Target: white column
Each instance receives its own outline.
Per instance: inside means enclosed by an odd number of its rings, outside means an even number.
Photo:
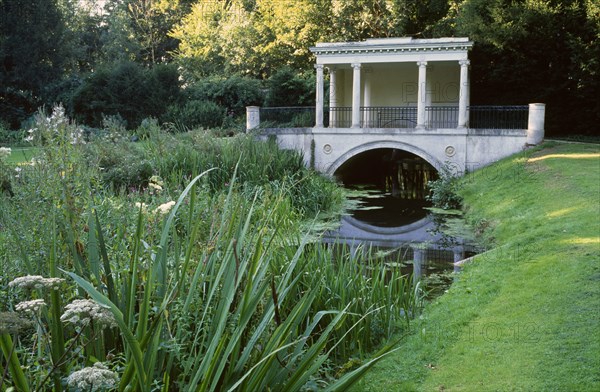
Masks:
[[[329,116],[329,127],[334,128],[337,124],[337,117],[336,119],[337,112],[333,109],[337,107],[337,89],[336,82],[337,70],[332,67],[329,70],[330,83],[329,94],[329,105],[330,109]]]
[[[364,68],[364,82],[363,103],[362,107],[369,108],[371,105],[371,75],[372,70],[369,68]],[[363,123],[364,127],[372,127],[371,120],[371,115],[370,117],[371,111],[365,110],[363,117]]]
[[[352,66],[353,70],[353,74],[352,109],[352,128],[360,128],[360,117],[361,95],[361,63],[353,63]]]
[[[426,113],[425,109],[427,92],[426,89],[426,79],[427,81],[426,73],[427,61],[420,61],[416,63],[419,67],[418,78],[418,86],[417,109],[417,128],[423,129],[425,126]]]
[[[322,64],[315,65],[316,73],[316,122],[315,127],[324,127],[323,121],[324,99],[324,75],[323,71],[324,67]]]
[[[426,84],[425,108],[430,107],[432,104],[432,97],[433,97],[435,93],[432,89],[431,77],[427,77]],[[429,129],[432,125],[432,117],[427,115],[427,111],[425,109],[425,127]]]
[[[469,105],[469,69],[470,60],[459,60],[460,68],[460,75],[459,98],[458,125],[458,128],[466,128],[468,125],[468,116],[467,109]]]

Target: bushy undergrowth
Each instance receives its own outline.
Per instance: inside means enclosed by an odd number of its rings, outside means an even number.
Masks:
[[[44,141],[43,154],[27,165],[19,166],[12,177],[13,195],[3,195],[0,205],[0,346],[4,357],[0,364],[1,383],[23,391],[38,390],[159,390],[237,391],[326,389],[343,390],[374,363],[359,360],[379,345],[417,310],[420,291],[395,267],[356,259],[347,251],[336,254],[324,244],[308,242],[311,237],[298,231],[300,220],[314,217],[317,211],[334,210],[341,201],[341,192],[332,184],[304,168],[299,156],[244,137],[217,139],[204,134],[189,134],[182,138],[162,134],[140,143],[74,139],[79,129],[58,110],[50,118],[39,119],[35,137]],[[140,162],[147,162],[151,170],[135,178],[131,176]],[[103,385],[84,383],[90,373],[102,378]],[[379,354],[388,352],[392,346],[385,346]]]
[[[457,177],[453,176],[451,172],[448,168],[444,168],[440,174],[438,179],[428,182],[428,187],[430,192],[427,198],[435,207],[446,210],[460,210],[462,206],[462,199],[459,194],[460,186],[460,181]]]

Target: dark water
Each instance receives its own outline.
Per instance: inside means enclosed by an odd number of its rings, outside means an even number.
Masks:
[[[471,255],[472,249],[459,238],[448,240],[447,236],[441,234],[438,226],[427,208],[431,206],[427,200],[428,190],[427,183],[438,178],[438,174],[434,167],[420,157],[405,151],[389,148],[381,148],[367,151],[352,157],[341,166],[336,173],[336,177],[350,192],[357,205],[341,219],[339,228],[326,234],[324,241],[335,246],[349,247],[352,253],[362,252],[374,262],[395,263],[402,266],[402,271],[407,274],[411,274],[426,285],[426,289],[435,292],[443,291],[453,279],[452,274],[456,269],[453,263]]]
[[[375,187],[362,186],[360,194],[352,198],[359,202],[355,209],[349,211],[347,216],[343,217],[338,230],[327,233],[324,241],[336,246],[348,246],[352,252],[362,252],[364,256],[382,263],[401,265],[402,274],[412,275],[415,280],[420,280],[429,298],[439,295],[451,285],[458,268],[454,266],[454,262],[472,255],[472,248],[462,243],[460,239],[454,239],[450,244],[440,233],[436,233],[436,225],[427,208],[431,204],[425,200],[400,198]]]

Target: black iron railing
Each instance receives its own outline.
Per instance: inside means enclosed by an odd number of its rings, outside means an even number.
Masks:
[[[469,127],[476,129],[526,129],[528,124],[528,105],[520,105],[518,106],[469,106]]]
[[[366,128],[414,128],[417,123],[417,107],[361,107],[361,127]]]
[[[329,126],[337,128],[350,128],[352,124],[352,107],[330,107],[329,110]]]
[[[458,125],[458,106],[429,106],[425,108],[426,112],[426,127],[430,129],[441,128],[456,128]]]
[[[468,106],[468,113],[469,121],[467,127],[475,129],[526,129],[528,120],[528,106]],[[417,108],[413,106],[397,107],[360,107],[360,127],[365,128],[414,128],[417,124]],[[301,128],[314,127],[316,122],[315,107],[266,107],[260,109],[261,128]],[[458,106],[427,106],[425,110],[425,124],[428,129],[453,128],[458,127]],[[341,128],[348,128],[352,126],[352,107],[323,107],[324,127]]]

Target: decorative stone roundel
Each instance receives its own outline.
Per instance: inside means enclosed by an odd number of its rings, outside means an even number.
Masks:
[[[455,155],[456,151],[455,147],[450,145],[445,148],[445,154],[449,157],[451,157]]]
[[[323,152],[326,154],[330,154],[332,151],[332,146],[329,144],[325,144],[323,147]]]

